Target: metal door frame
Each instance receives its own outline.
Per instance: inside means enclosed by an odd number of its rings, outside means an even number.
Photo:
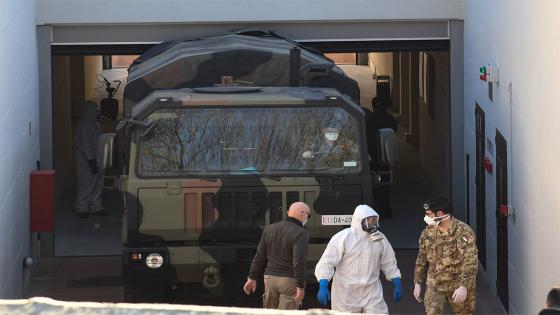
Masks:
[[[475,162],[476,178],[475,176],[476,196],[476,223],[477,243],[479,260],[485,270],[486,268],[486,208],[485,204],[486,200],[485,191],[486,193],[485,176],[485,172],[483,164],[483,158],[485,154],[485,114],[482,108],[476,103],[475,114],[475,125],[476,123],[475,133],[476,145]]]
[[[508,274],[508,216],[500,211],[500,205],[508,205],[508,177],[507,154],[507,142],[498,130],[496,130],[495,142],[496,146],[496,207],[495,211],[496,215],[496,223],[497,259],[496,264],[497,270],[496,274],[497,276],[496,281],[497,295],[507,312],[509,305]]]

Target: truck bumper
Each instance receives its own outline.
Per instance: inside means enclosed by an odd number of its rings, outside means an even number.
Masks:
[[[244,280],[248,273],[251,261],[256,251],[256,246],[213,246],[189,247],[183,246],[181,247],[152,247],[124,248],[122,253],[123,275],[125,283],[139,282],[172,285],[176,284],[199,283],[210,289],[214,287],[223,285],[230,277],[242,277]],[[308,281],[312,282],[316,281],[313,275],[315,266],[324,251],[326,244],[309,244],[307,267]],[[146,262],[146,257],[153,253],[161,255],[163,262],[160,268],[150,268]]]

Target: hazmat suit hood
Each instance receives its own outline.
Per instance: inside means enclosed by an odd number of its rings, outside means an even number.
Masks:
[[[97,119],[97,106],[95,102],[90,100],[89,100],[84,103],[83,110],[81,118],[83,120],[96,121]]]
[[[362,220],[367,217],[372,216],[377,216],[378,218],[378,223],[379,221],[379,216],[377,212],[370,207],[366,205],[360,205],[356,207],[353,215],[351,224],[351,228],[356,231],[364,232],[361,225]]]

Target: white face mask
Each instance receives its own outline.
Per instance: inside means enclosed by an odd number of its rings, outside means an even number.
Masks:
[[[430,217],[427,215],[425,215],[424,220],[427,225],[436,225],[439,223],[435,221],[434,218]]]
[[[325,134],[325,138],[330,141],[336,141],[339,135],[337,132],[328,132],[326,133]]]
[[[449,214],[447,214],[440,217],[433,217],[435,218],[430,217],[427,215],[425,215],[424,220],[427,225],[439,225],[439,223],[449,218]]]

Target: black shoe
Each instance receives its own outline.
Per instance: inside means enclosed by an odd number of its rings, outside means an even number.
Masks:
[[[90,214],[86,212],[81,212],[77,213],[77,216],[81,219],[85,219],[89,218]]]
[[[109,213],[106,210],[102,209],[97,211],[96,211],[92,213],[92,215],[103,216],[107,215]]]

